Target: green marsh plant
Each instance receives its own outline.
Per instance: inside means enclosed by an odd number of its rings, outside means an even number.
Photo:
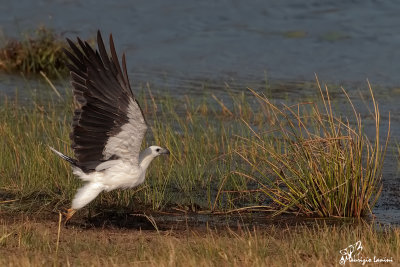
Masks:
[[[63,51],[67,46],[66,42],[58,37],[52,30],[42,27],[40,27],[32,33],[26,34],[23,36],[22,40],[9,40],[0,50],[0,70],[10,73],[22,73],[25,75],[37,75],[42,72],[46,76],[53,78],[57,78],[66,76],[68,72],[66,66],[66,57]]]

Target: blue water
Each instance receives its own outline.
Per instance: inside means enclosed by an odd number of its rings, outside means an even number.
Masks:
[[[176,0],[136,1],[128,0],[118,1],[96,0],[81,1],[75,0],[35,0],[8,1],[2,0],[0,6],[0,24],[5,36],[17,36],[28,29],[33,29],[40,25],[45,25],[68,37],[81,36],[85,38],[93,37],[97,29],[101,29],[104,33],[114,33],[118,50],[127,52],[128,66],[133,80],[169,85],[180,90],[192,87],[190,80],[211,80],[220,81],[232,79],[238,80],[244,84],[261,81],[267,76],[271,80],[312,80],[316,72],[323,81],[339,83],[362,82],[368,77],[372,83],[397,87],[400,83],[400,15],[400,2],[387,0],[321,1],[317,0],[275,1],[204,0],[200,1]]]

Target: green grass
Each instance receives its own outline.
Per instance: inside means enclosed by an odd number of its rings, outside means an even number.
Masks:
[[[263,209],[295,212],[311,216],[322,216],[357,217],[365,215],[373,206],[380,193],[382,167],[384,152],[379,142],[378,130],[376,139],[371,143],[364,135],[359,114],[355,113],[355,125],[349,123],[346,118],[334,115],[326,92],[325,101],[308,105],[312,108],[301,109],[304,105],[288,107],[278,110],[276,106],[260,95],[226,92],[229,97],[223,101],[214,95],[193,100],[188,97],[175,98],[159,94],[156,99],[148,89],[139,96],[141,105],[148,120],[151,124],[148,136],[142,147],[155,144],[167,147],[171,152],[170,157],[159,157],[152,164],[145,183],[135,189],[103,193],[89,206],[98,209],[126,209],[130,212],[141,210],[165,211],[170,209],[201,212],[229,212],[256,209]],[[73,104],[68,93],[63,101],[61,97],[51,101],[32,98],[33,105],[24,106],[15,101],[6,100],[0,104],[0,170],[0,193],[15,201],[2,206],[7,209],[18,209],[32,210],[33,205],[50,211],[68,207],[80,181],[73,177],[69,165],[49,151],[48,144],[68,155],[73,155],[69,141],[70,124]],[[325,113],[317,108],[321,104],[326,108]],[[379,125],[379,113],[376,108],[376,121]]]
[[[0,50],[0,70],[10,73],[21,73],[28,76],[41,74],[53,78],[65,77],[68,72],[66,65],[66,57],[62,49],[67,47],[67,43],[58,36],[51,30],[43,27],[41,27],[36,30],[22,35],[20,40],[8,40]]]
[[[76,187],[77,183],[69,171],[69,166],[65,163],[60,161],[49,154],[47,144],[55,142],[62,142],[67,139],[69,128],[69,117],[62,113],[67,109],[55,109],[53,104],[42,105],[34,102],[34,106],[30,107],[25,107],[21,106],[16,102],[11,102],[6,99],[2,104],[0,108],[0,115],[2,123],[0,126],[0,133],[2,141],[0,143],[0,172],[1,182],[0,191],[13,195],[18,199],[32,199],[39,203],[48,202],[56,203],[53,200],[61,200],[72,196],[71,188]],[[64,144],[66,148],[69,145]]]

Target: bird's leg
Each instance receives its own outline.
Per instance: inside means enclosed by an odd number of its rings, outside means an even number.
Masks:
[[[67,225],[68,222],[76,212],[76,210],[71,208],[66,210],[68,211],[62,214],[66,217],[65,218],[64,225]]]

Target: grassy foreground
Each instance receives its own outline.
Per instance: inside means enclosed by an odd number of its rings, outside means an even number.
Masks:
[[[261,229],[224,229],[182,230],[148,231],[129,229],[90,228],[85,230],[79,229],[58,228],[57,221],[46,221],[22,216],[16,221],[0,219],[0,266],[164,266],[338,266],[341,258],[340,250],[344,249],[360,240],[363,248],[359,258],[363,259],[374,258],[393,260],[390,264],[369,264],[365,266],[397,266],[400,258],[400,230],[379,228],[367,225],[318,226],[310,227],[301,226],[289,228],[283,227],[272,227]],[[347,262],[345,266],[362,266],[358,263],[351,264]]]
[[[87,217],[87,210],[95,217],[107,210],[115,214],[147,213],[153,211],[171,216],[171,212],[230,213],[245,210],[263,209],[291,211],[314,215],[331,203],[333,210],[343,203],[351,203],[358,194],[347,194],[351,198],[341,203],[343,192],[362,192],[364,209],[354,208],[363,216],[380,192],[382,175],[380,169],[385,147],[368,140],[360,127],[353,131],[352,124],[339,115],[329,116],[334,113],[328,108],[327,114],[312,115],[309,108],[300,117],[297,112],[287,118],[305,124],[318,118],[334,137],[317,135],[321,128],[311,134],[307,128],[299,128],[297,140],[291,138],[296,135],[278,136],[277,131],[287,129],[288,124],[277,124],[277,118],[272,111],[278,106],[263,103],[264,99],[242,93],[229,94],[229,102],[214,96],[195,100],[183,97],[178,99],[159,95],[156,100],[149,90],[140,96],[140,103],[152,127],[144,145],[161,144],[172,151],[170,158],[157,158],[148,173],[145,184],[132,190],[103,193],[77,216]],[[47,146],[50,145],[71,156],[69,142],[70,120],[73,106],[70,94],[66,94],[52,100],[33,97],[28,105],[22,105],[16,100],[5,99],[0,105],[0,212],[0,266],[224,266],[339,266],[340,251],[360,240],[363,248],[360,257],[393,260],[394,267],[400,258],[400,229],[380,228],[369,224],[329,226],[317,223],[312,226],[288,226],[277,224],[261,228],[248,228],[239,221],[235,229],[222,227],[215,229],[204,226],[197,228],[189,226],[178,229],[168,225],[154,230],[146,230],[113,224],[82,224],[77,227],[65,228],[59,223],[58,211],[68,206],[80,182],[72,176],[69,165],[53,155]],[[299,157],[297,161],[308,176],[308,183],[316,182],[317,190],[303,202],[284,202],[281,207],[275,203],[298,191],[288,191],[288,187],[300,185],[285,182],[282,178],[295,177],[281,164],[293,155]],[[324,174],[307,167],[308,162],[315,163],[322,153],[336,156],[347,170],[348,178],[340,181],[333,180],[330,189],[319,183]],[[334,160],[326,160],[325,171],[334,175],[340,170]],[[310,153],[306,160],[299,161],[301,154],[292,154],[295,146],[304,146],[300,153]],[[278,169],[259,173],[260,166],[268,170],[269,163],[277,163]],[[346,156],[345,151],[360,152],[359,148],[371,153]],[[346,143],[354,132],[356,147]],[[308,201],[313,201],[314,196],[317,208],[313,208]],[[379,120],[379,111],[372,120]],[[319,190],[326,190],[324,194],[318,195]],[[267,179],[276,179],[275,185]],[[274,192],[278,198],[270,198]]]

